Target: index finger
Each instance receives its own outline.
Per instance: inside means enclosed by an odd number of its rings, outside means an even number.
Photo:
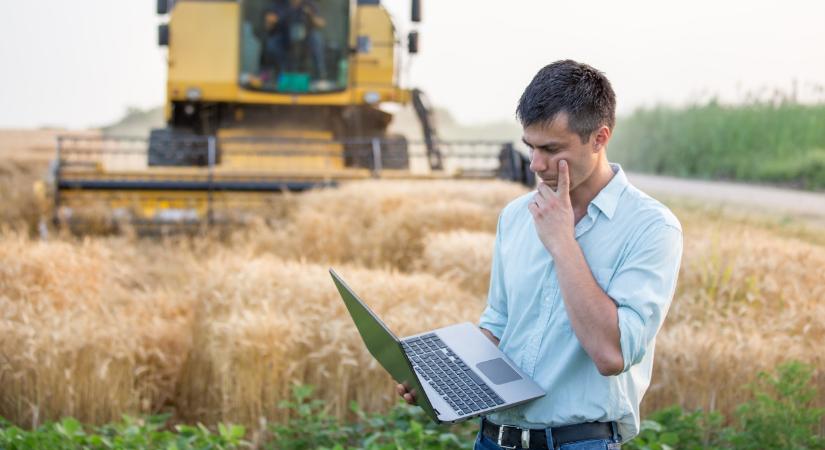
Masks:
[[[568,167],[566,160],[560,160],[559,163],[558,170],[559,174],[557,188],[557,194],[562,195],[569,195],[569,189],[570,181]]]

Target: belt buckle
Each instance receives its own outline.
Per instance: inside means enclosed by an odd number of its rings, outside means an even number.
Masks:
[[[497,442],[496,442],[498,446],[504,449],[511,450],[513,450],[517,448],[517,446],[507,446],[503,445],[502,441],[503,435],[505,428],[520,429],[517,427],[505,425],[500,425],[498,435]]]

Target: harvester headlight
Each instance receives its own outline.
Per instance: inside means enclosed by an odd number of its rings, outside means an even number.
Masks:
[[[195,101],[200,99],[202,95],[202,92],[200,88],[195,87],[191,87],[187,89],[186,94],[186,98],[191,101]]]
[[[364,94],[364,101],[369,104],[374,104],[379,102],[381,98],[380,94],[377,92],[369,91]]]

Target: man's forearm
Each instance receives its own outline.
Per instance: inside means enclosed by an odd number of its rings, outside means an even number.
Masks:
[[[484,328],[480,328],[480,329],[484,335],[488,338],[497,346],[499,345],[500,341],[490,330]]]
[[[614,375],[620,373],[624,365],[621,349],[617,306],[596,282],[578,244],[574,239],[562,246],[554,257],[558,278],[567,313],[573,329],[582,346],[594,362],[602,375]]]

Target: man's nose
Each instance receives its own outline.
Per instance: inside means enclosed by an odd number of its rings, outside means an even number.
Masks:
[[[537,173],[545,171],[548,167],[548,158],[540,153],[539,151],[531,151],[530,160],[530,170]]]

